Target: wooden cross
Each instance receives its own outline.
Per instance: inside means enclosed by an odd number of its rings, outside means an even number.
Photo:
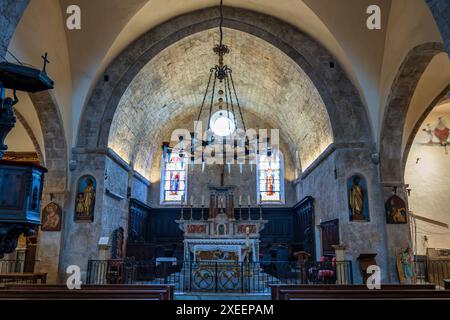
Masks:
[[[45,54],[42,56],[40,57],[44,60],[43,71],[45,74],[46,72],[46,67],[47,63],[51,63],[50,62],[48,59],[48,54],[46,51]]]

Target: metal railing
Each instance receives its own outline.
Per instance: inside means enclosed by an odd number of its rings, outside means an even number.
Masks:
[[[219,262],[215,261],[185,262],[181,261],[175,262],[137,261],[130,259],[123,260],[88,260],[87,279],[88,284],[124,283],[131,284],[174,284],[176,290],[186,292],[195,291],[218,292],[270,292],[269,284],[353,284],[353,278],[351,261],[335,262],[310,262],[300,265],[295,262],[278,261],[262,262]]]
[[[25,265],[25,261],[23,260],[0,260],[0,273],[6,274],[7,273],[21,273],[24,271]]]

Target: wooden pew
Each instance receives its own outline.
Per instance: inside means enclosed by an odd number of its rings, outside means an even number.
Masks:
[[[154,284],[144,285],[122,284],[106,284],[104,285],[81,285],[81,290],[135,290],[143,290],[147,291],[158,290],[164,292],[163,299],[166,300],[173,300],[174,296],[174,284]],[[48,284],[44,285],[34,284],[6,284],[4,289],[11,290],[27,290],[31,291],[42,290],[69,290],[66,285],[58,284]]]
[[[352,285],[320,284],[316,285],[288,284],[270,284],[271,290],[272,300],[284,300],[286,293],[287,295],[290,291],[294,291],[329,290],[369,290],[366,285]],[[435,290],[435,284],[413,284],[409,285],[391,284],[382,284],[381,287],[384,290]]]
[[[45,284],[47,279],[47,274],[45,273],[0,273],[0,283],[38,283]]]
[[[52,289],[29,290],[17,289],[5,289],[0,291],[0,300],[164,300],[168,290],[72,290],[64,289],[66,290]]]
[[[286,294],[284,300],[386,300],[390,299],[397,300],[409,300],[413,299],[436,300],[450,300],[450,292],[446,290],[382,290],[314,290],[292,291]]]

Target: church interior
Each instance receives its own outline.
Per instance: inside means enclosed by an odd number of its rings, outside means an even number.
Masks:
[[[450,298],[450,284],[450,60],[450,2],[444,0],[67,0],[1,0],[0,11],[0,299],[35,298],[42,295],[48,298],[91,299],[93,292],[104,298],[193,299],[201,295],[282,300],[335,298],[406,297]],[[382,290],[364,290],[380,282]]]

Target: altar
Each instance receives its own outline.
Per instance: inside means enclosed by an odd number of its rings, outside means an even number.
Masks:
[[[184,234],[184,262],[191,262],[211,261],[224,262],[245,262],[243,261],[256,262],[259,260],[259,244],[260,233],[268,221],[263,219],[262,214],[262,208],[260,208],[260,216],[258,220],[251,219],[250,214],[246,220],[242,215],[242,207],[239,208],[240,212],[239,216],[236,220],[234,209],[234,197],[233,192],[228,188],[223,187],[219,188],[212,188],[210,197],[209,216],[206,221],[203,217],[199,220],[181,218],[175,221]]]
[[[203,206],[201,218],[197,220],[193,219],[192,210],[188,219],[184,219],[184,208],[182,208],[181,217],[176,222],[184,235],[184,253],[183,274],[190,274],[189,278],[184,279],[185,285],[194,290],[235,290],[249,287],[253,282],[249,281],[251,276],[256,276],[254,271],[259,269],[259,255],[260,233],[268,221],[263,219],[263,214],[261,206],[259,219],[252,219],[249,205],[246,214],[242,212],[242,200],[239,201],[238,215],[235,214],[234,201],[234,196],[231,188],[221,187],[211,189],[208,213],[208,218],[204,220],[204,210]]]

